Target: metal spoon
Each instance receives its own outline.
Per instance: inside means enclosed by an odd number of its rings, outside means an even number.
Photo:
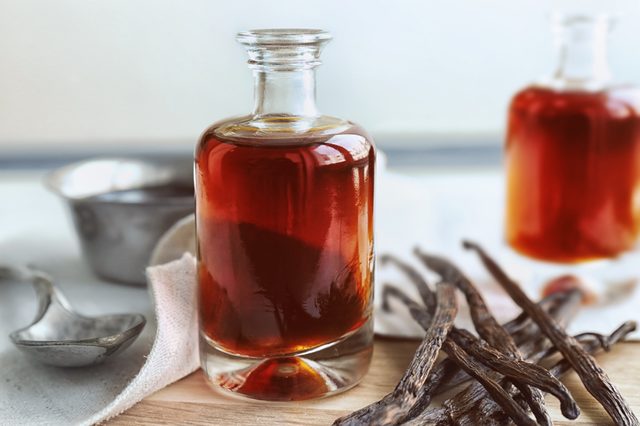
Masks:
[[[45,273],[35,270],[0,267],[0,278],[7,278],[31,281],[35,287],[39,302],[38,312],[33,322],[26,327],[13,332],[8,336],[17,347],[32,358],[45,364],[64,367],[77,367],[97,364],[127,348],[142,331],[146,323],[144,316],[140,314],[107,315],[96,317],[86,317],[75,312],[59,290],[53,284],[52,280]]]

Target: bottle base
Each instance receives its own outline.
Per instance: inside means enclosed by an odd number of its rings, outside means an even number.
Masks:
[[[633,250],[614,258],[595,259],[578,263],[562,263],[550,262],[529,257],[512,248],[506,251],[502,260],[504,264],[509,265],[510,272],[513,277],[526,285],[527,289],[533,294],[538,294],[541,298],[551,290],[550,283],[560,277],[573,276],[579,278],[582,283],[582,290],[590,294],[592,299],[591,303],[609,303],[611,298],[621,297],[635,288],[635,284],[638,280],[637,272],[640,261],[640,250]]]
[[[200,353],[201,365],[206,377],[214,389],[233,396],[255,400],[274,401],[297,401],[325,397],[348,390],[360,382],[368,370],[373,350],[373,320],[371,318],[356,331],[347,337],[331,344],[319,347],[294,356],[285,356],[269,358],[248,358],[229,354],[221,351],[212,344],[207,337],[201,334],[200,339]]]
[[[551,251],[539,245],[524,244],[519,241],[513,241],[509,240],[507,242],[511,249],[523,257],[531,259],[535,261],[547,264],[566,265],[580,265],[613,260],[623,257],[636,248],[636,246],[632,245],[621,247],[615,250],[581,250],[577,251],[573,250],[565,250],[558,248]]]

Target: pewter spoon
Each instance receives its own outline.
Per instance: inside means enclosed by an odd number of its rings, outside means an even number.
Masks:
[[[78,367],[98,364],[127,348],[141,332],[147,322],[142,314],[131,314],[107,315],[96,317],[86,317],[75,312],[59,290],[45,273],[32,269],[24,269],[0,267],[0,279],[14,279],[31,281],[37,293],[39,307],[34,321],[26,327],[12,332],[9,336],[13,343],[22,351],[34,359],[45,364],[63,367]]]

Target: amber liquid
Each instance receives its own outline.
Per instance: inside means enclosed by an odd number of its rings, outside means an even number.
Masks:
[[[519,92],[511,103],[506,148],[507,187],[506,235],[509,243],[517,250],[531,257],[558,262],[575,262],[615,256],[633,248],[640,232],[640,117],[638,92],[624,88],[595,92],[562,92],[533,87]]]
[[[356,330],[369,318],[372,298],[374,146],[360,127],[353,126],[336,134],[321,136],[285,136],[277,138],[228,138],[219,136],[216,131],[222,125],[215,125],[204,134],[196,152],[196,186],[198,250],[199,309],[201,328],[210,342],[226,353],[255,357],[276,356],[298,353],[333,342]]]

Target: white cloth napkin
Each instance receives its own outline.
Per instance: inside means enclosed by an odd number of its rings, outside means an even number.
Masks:
[[[142,368],[122,392],[108,405],[85,422],[90,425],[112,417],[121,413],[145,397],[195,371],[199,365],[195,288],[195,257],[186,253],[182,258],[160,266],[148,268],[147,273],[157,324],[157,331],[153,345]]]
[[[198,366],[197,327],[195,304],[195,260],[190,254],[180,259],[148,270],[149,291],[154,302],[155,313],[146,313],[148,322],[144,332],[132,346],[124,352],[100,365],[86,368],[60,368],[43,365],[31,360],[16,349],[6,337],[9,332],[27,324],[32,320],[36,306],[34,291],[28,283],[2,282],[0,296],[0,360],[0,425],[91,425],[117,415],[152,393],[196,370]],[[140,299],[145,290],[117,286],[111,292],[119,293],[120,305],[127,305],[130,300]],[[99,301],[103,293],[99,290],[92,293]],[[108,294],[102,301],[113,301]]]

